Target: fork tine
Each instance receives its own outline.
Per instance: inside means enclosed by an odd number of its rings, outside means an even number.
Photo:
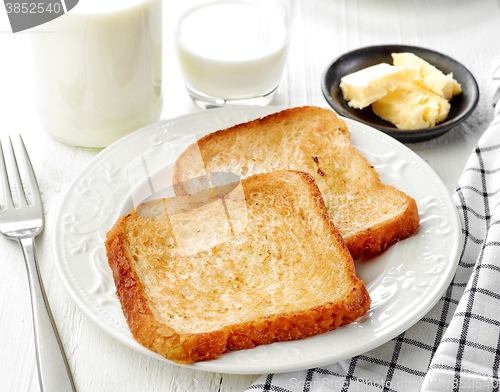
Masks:
[[[10,185],[8,177],[7,172],[4,154],[1,142],[0,140],[0,175],[2,183],[2,187],[1,185],[5,206],[5,208],[8,209],[12,208],[14,206],[10,189]]]
[[[13,176],[12,177],[17,195],[18,203],[19,207],[27,206],[27,200],[21,178],[18,164],[15,153],[13,147],[11,138],[9,136],[9,148],[11,157],[12,167]]]
[[[31,196],[31,202],[33,206],[41,207],[42,205],[41,197],[35,173],[28,153],[21,135],[19,135],[21,150],[21,156],[23,160],[26,172],[27,177],[27,181],[29,188]]]

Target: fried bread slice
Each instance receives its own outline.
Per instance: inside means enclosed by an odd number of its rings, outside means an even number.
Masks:
[[[419,226],[419,216],[416,201],[398,189],[382,183],[374,168],[351,144],[349,131],[344,121],[336,116],[331,110],[315,107],[299,107],[286,110],[255,120],[209,134],[185,150],[177,159],[174,171],[174,181],[177,194],[190,194],[194,191],[183,185],[190,179],[211,172],[231,172],[243,177],[275,170],[291,169],[309,173],[315,180],[321,192],[329,214],[344,240],[354,259],[376,255],[395,243],[416,233]]]
[[[174,362],[185,364],[217,358],[223,353],[275,342],[299,339],[326,332],[354,321],[366,313],[370,305],[369,295],[363,282],[357,278],[352,257],[327,213],[321,194],[312,177],[306,173],[286,170],[251,176],[217,198],[200,194],[156,200],[140,205],[130,213],[120,218],[108,233],[105,244],[119,299],[131,333],[140,344]]]

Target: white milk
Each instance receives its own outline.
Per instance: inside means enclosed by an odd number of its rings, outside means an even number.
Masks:
[[[81,0],[75,8],[63,16],[41,26],[32,34],[36,87],[36,101],[44,127],[57,138],[72,145],[95,148],[105,147],[124,135],[158,119],[162,108],[162,0]]]
[[[221,1],[206,4],[188,11],[182,16],[176,27],[178,54],[188,90],[225,100],[237,100],[263,96],[275,90],[279,83],[286,59],[289,42],[289,36],[284,19],[278,12],[270,8],[249,3],[233,3]]]

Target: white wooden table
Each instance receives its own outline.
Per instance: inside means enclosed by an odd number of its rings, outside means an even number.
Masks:
[[[299,0],[299,10],[289,58],[281,86],[273,104],[287,106],[313,105],[328,107],[320,88],[320,77],[326,66],[339,55],[362,46],[393,43],[422,46],[445,53],[461,62],[475,75],[480,88],[481,98],[475,113],[463,124],[442,137],[427,142],[407,145],[434,169],[452,192],[472,148],[492,118],[493,111],[491,103],[493,92],[490,63],[494,57],[500,55],[500,0],[464,1],[448,0],[432,1],[410,0]],[[10,133],[21,133],[30,152],[41,189],[47,218],[46,229],[37,241],[41,270],[52,308],[69,360],[79,392],[149,391],[243,391],[257,376],[251,375],[232,375],[195,371],[159,361],[138,353],[111,338],[83,314],[66,292],[54,268],[51,243],[54,216],[60,199],[74,177],[99,152],[72,148],[55,141],[42,129],[33,107],[30,41],[30,32],[11,34],[4,8],[0,5],[0,135],[3,141]],[[0,238],[0,391],[39,392],[35,360],[30,306],[26,272],[18,244]],[[164,28],[164,87],[165,103],[163,119],[201,110],[191,103],[185,92],[171,42],[169,28]],[[170,0],[164,0],[164,12],[168,13]]]

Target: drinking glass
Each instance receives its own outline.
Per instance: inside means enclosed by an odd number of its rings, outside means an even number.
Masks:
[[[173,11],[172,23],[177,54],[188,94],[195,103],[204,109],[229,105],[268,105],[277,91],[286,61],[290,42],[295,4],[295,0],[187,0],[179,3]]]

